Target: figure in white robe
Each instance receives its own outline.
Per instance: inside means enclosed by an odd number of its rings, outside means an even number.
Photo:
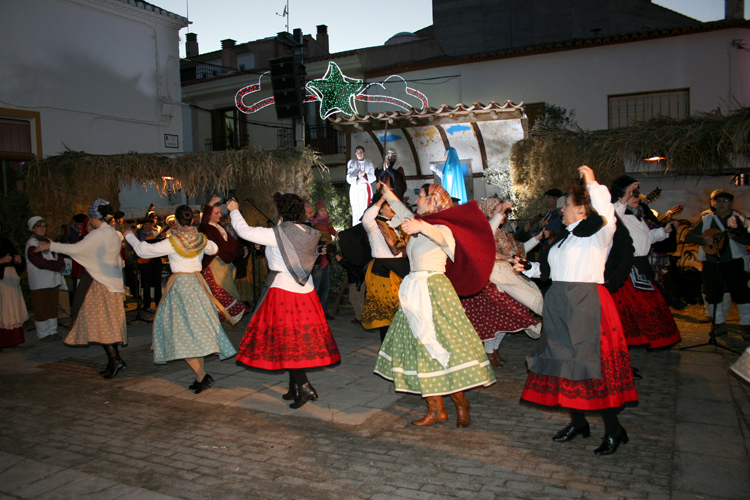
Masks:
[[[352,226],[359,224],[362,216],[364,212],[371,203],[373,192],[371,184],[376,181],[374,165],[371,160],[365,159],[365,149],[359,145],[355,150],[356,159],[349,160],[347,167],[347,181],[350,185],[350,189],[349,193],[352,212]]]

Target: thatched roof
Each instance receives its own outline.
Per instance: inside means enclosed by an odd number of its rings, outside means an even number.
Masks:
[[[537,212],[543,192],[555,186],[565,191],[577,180],[577,167],[585,164],[593,168],[600,183],[608,185],[625,172],[625,163],[658,156],[667,158],[662,164],[674,175],[705,175],[733,173],[733,161],[742,158],[750,158],[750,108],[741,108],[726,116],[719,111],[698,115],[682,120],[660,117],[627,128],[593,131],[572,130],[536,131],[527,139],[515,143],[510,155],[511,181],[525,215]]]
[[[265,219],[244,200],[251,197],[262,211],[272,217],[276,216],[272,196],[274,192],[293,192],[305,198],[308,184],[312,181],[312,166],[325,168],[313,150],[288,149],[266,150],[256,148],[220,152],[203,152],[172,155],[133,153],[114,155],[93,155],[80,152],[68,152],[29,164],[26,179],[32,213],[45,217],[52,229],[68,222],[73,214],[86,211],[89,205],[99,197],[109,201],[115,209],[119,208],[119,191],[135,182],[139,187],[157,189],[162,197],[171,186],[178,186],[190,197],[208,190],[224,194],[233,189],[248,220],[264,225]],[[172,177],[175,182],[166,182],[165,177]]]

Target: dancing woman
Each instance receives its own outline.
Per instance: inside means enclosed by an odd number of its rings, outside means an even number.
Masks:
[[[201,273],[201,263],[204,254],[216,254],[219,247],[192,225],[193,213],[191,207],[182,204],[175,211],[174,225],[168,238],[155,244],[138,240],[131,230],[125,231],[125,238],[140,258],[160,258],[167,255],[172,274],[167,284],[166,294],[156,310],[153,326],[153,341],[154,363],[161,364],[183,358],[196,374],[196,379],[190,387],[197,394],[211,387],[215,380],[205,372],[205,356],[218,353],[221,360],[234,356],[236,351],[222,328],[216,309],[228,315],[215,297],[211,293]]]
[[[521,397],[522,403],[549,408],[563,408],[570,412],[572,422],[553,437],[555,442],[568,442],[580,434],[585,438],[590,437],[590,428],[585,413],[601,414],[605,424],[605,435],[601,445],[593,452],[599,456],[615,453],[621,443],[628,443],[628,435],[616,416],[623,407],[637,405],[637,396],[629,356],[617,310],[609,293],[603,285],[605,264],[616,226],[613,207],[607,188],[596,182],[594,173],[588,166],[580,166],[579,172],[587,186],[573,186],[563,211],[563,223],[567,227],[541,256],[541,260],[528,270],[518,261],[515,268],[530,277],[552,278],[552,284],[545,296],[543,313],[544,323],[539,344],[527,359],[529,372]]]
[[[396,229],[390,227],[389,222],[395,214],[381,193],[376,193],[374,203],[365,212],[362,217],[362,224],[366,229],[373,259],[368,265],[365,278],[366,289],[364,306],[362,312],[362,326],[366,329],[379,329],[381,344],[399,305],[398,293],[401,282],[410,270],[405,248],[408,241],[408,236]]]
[[[24,343],[23,323],[29,318],[21,288],[19,276],[25,265],[25,259],[18,253],[10,240],[0,235],[0,348],[14,346]]]
[[[395,383],[395,391],[419,394],[427,401],[428,413],[422,418],[411,423],[418,426],[428,426],[448,419],[441,396],[450,395],[456,407],[458,428],[470,425],[469,404],[464,391],[474,387],[485,386],[495,383],[495,376],[476,332],[463,310],[457,292],[468,295],[478,292],[487,284],[494,260],[494,243],[490,227],[474,202],[454,207],[450,196],[444,188],[433,184],[423,185],[417,203],[419,219],[414,216],[386,185],[382,183],[384,197],[395,213],[390,223],[391,227],[400,227],[411,236],[406,248],[411,270],[399,288],[400,305],[381,347],[374,372]],[[452,280],[445,275],[449,271]],[[446,264],[449,258],[453,265]]]
[[[526,253],[535,247],[548,231],[542,231],[524,243],[517,242],[514,237],[503,229],[502,225],[506,218],[506,211],[513,207],[512,203],[492,197],[484,201],[479,207],[489,220],[495,239],[495,261],[489,282],[480,293],[467,297],[462,297],[461,302],[469,319],[476,329],[484,345],[487,356],[494,368],[502,367],[505,363],[498,351],[500,344],[506,333],[524,331],[532,338],[536,339],[540,336],[541,324],[531,316],[530,309],[538,314],[542,313],[543,300],[541,292],[531,280],[515,272],[510,261],[517,255],[525,258]]]
[[[229,314],[230,322],[234,325],[242,318],[247,311],[247,307],[243,302],[234,282],[236,270],[233,262],[243,256],[245,250],[242,244],[221,226],[221,198],[214,196],[205,208],[199,230],[218,246],[218,252],[214,255],[205,254],[203,260],[203,275],[213,294],[220,302]]]
[[[124,307],[124,288],[121,252],[121,241],[115,229],[104,221],[107,216],[115,214],[108,201],[98,199],[88,208],[89,224],[92,229],[86,237],[74,244],[51,242],[40,243],[37,251],[49,250],[68,255],[75,260],[84,268],[85,272],[78,285],[71,311],[73,319],[73,324],[64,344],[71,346],[98,344],[102,345],[108,357],[107,367],[99,373],[106,379],[111,379],[128,366],[119,356],[118,345],[127,345],[127,328]]]
[[[669,223],[663,227],[650,229],[642,213],[638,191],[639,183],[632,177],[625,175],[616,179],[611,186],[611,195],[615,211],[627,228],[633,241],[634,252],[634,261],[630,276],[612,295],[622,322],[624,336],[629,346],[645,345],[649,348],[665,347],[681,341],[681,336],[671,312],[659,288],[654,271],[648,260],[648,254],[652,244],[667,239],[675,223]]]
[[[306,369],[327,366],[340,361],[341,356],[326,319],[310,275],[317,256],[316,248],[320,239],[320,232],[303,224],[305,209],[303,200],[297,195],[275,193],[274,198],[281,221],[275,228],[250,227],[240,213],[238,203],[232,199],[227,204],[233,228],[242,239],[265,246],[269,271],[261,296],[239,347],[237,362],[250,367],[271,370],[289,370],[289,391],[281,397],[295,401],[289,406],[296,409],[319,397],[306,375]]]

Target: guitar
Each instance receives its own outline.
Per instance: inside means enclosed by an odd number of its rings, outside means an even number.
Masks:
[[[703,245],[704,252],[708,255],[715,255],[719,252],[723,252],[728,240],[727,236],[728,232],[727,230],[722,231],[716,228],[710,228],[702,234],[703,239],[711,237],[715,240],[711,245]]]
[[[663,214],[659,216],[657,218],[660,224],[662,224],[670,217],[676,215],[680,213],[684,210],[684,206],[682,205],[677,205]]]
[[[552,213],[555,209],[551,210],[550,210],[545,214],[540,214],[534,217],[530,220],[528,224],[533,227],[535,225],[540,222],[542,222],[546,221],[550,218]]]
[[[660,196],[662,191],[663,190],[658,187],[656,189],[649,193],[646,197],[644,201],[647,205],[657,200]]]

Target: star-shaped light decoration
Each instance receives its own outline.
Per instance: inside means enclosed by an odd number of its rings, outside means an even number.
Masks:
[[[333,62],[329,62],[328,68],[324,77],[307,83],[306,88],[311,92],[316,95],[321,102],[320,109],[320,115],[323,120],[332,114],[338,111],[348,115],[352,115],[357,113],[355,101],[357,93],[362,89],[363,84],[362,80],[354,79],[343,75],[339,67]]]

